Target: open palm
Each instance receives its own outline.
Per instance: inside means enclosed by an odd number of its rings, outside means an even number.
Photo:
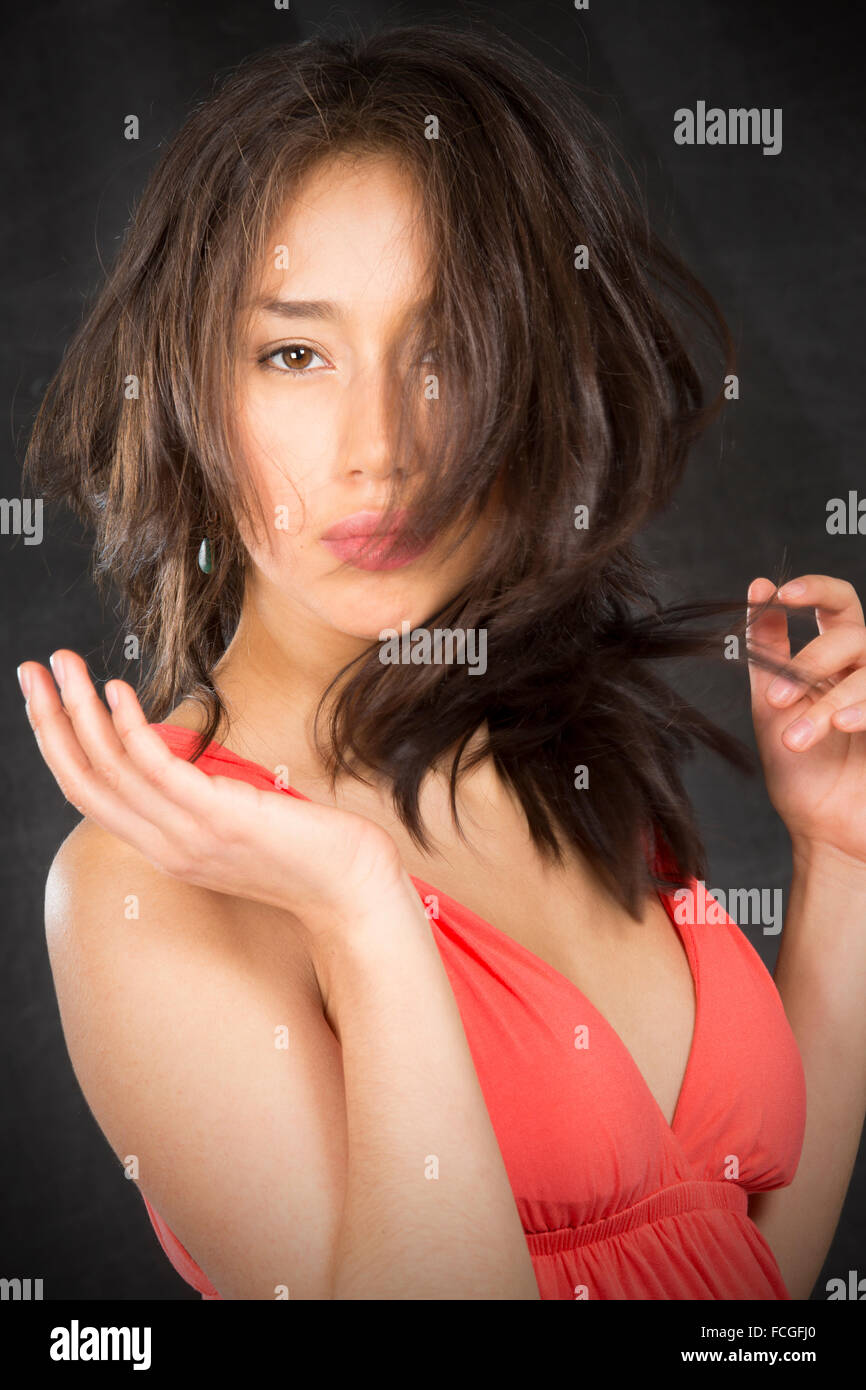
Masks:
[[[110,714],[93,686],[82,658],[65,648],[55,654],[54,668],[61,683],[62,701],[50,673],[37,662],[21,663],[29,694],[27,713],[42,755],[66,798],[83,814],[140,851],[151,863],[176,878],[223,893],[272,905],[293,912],[309,929],[350,913],[359,895],[379,891],[397,881],[402,870],[396,845],[384,829],[361,816],[274,790],[262,790],[236,779],[210,775],[173,753],[147,721],[132,688],[118,679],[107,684],[106,695],[115,705]]]

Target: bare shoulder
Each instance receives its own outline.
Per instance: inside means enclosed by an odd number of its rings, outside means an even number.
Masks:
[[[86,818],[80,821],[59,847],[52,862],[46,883],[45,906],[46,929],[50,941],[78,928],[86,928],[90,916],[81,909],[99,907],[103,925],[140,919],[142,893],[147,907],[169,910],[163,925],[171,926],[171,909],[193,908],[192,916],[181,919],[184,925],[194,925],[206,910],[213,921],[221,915],[219,895],[183,882],[160,870],[131,845],[107,831],[95,821]],[[117,915],[113,910],[117,905],[116,893],[125,888],[129,890],[120,902],[121,912]]]
[[[264,956],[273,965],[275,956],[321,1001],[313,967],[297,934],[291,930],[291,916],[260,904],[243,901],[177,879],[146,859],[137,849],[86,817],[78,824],[58,848],[51,865],[45,886],[45,930],[50,953],[55,954],[73,937],[92,950],[112,950],[120,940],[127,951],[136,933],[143,942],[145,928],[159,929],[151,943],[169,954],[182,950],[213,958],[225,951],[235,958]]]
[[[45,887],[45,935],[64,1026],[87,981],[115,996],[145,988],[154,998],[153,1008],[143,1009],[138,1026],[144,1031],[161,1019],[156,997],[182,1005],[181,988],[195,995],[198,1010],[207,1009],[210,997],[231,997],[242,1011],[275,1008],[289,997],[309,1028],[327,1027],[316,973],[289,914],[259,903],[244,901],[177,879],[148,860],[137,849],[85,817],[62,843],[51,864]]]
[[[282,913],[262,905],[241,901],[174,879],[119,839],[85,818],[69,835],[54,856],[45,888],[45,930],[63,1029],[73,1069],[95,1120],[122,1164],[135,1156],[139,1186],[224,1298],[273,1298],[275,1287],[288,1284],[293,1298],[327,1298],[329,1260],[343,1195],[346,1141],[340,1048],[324,1016],[314,971]]]

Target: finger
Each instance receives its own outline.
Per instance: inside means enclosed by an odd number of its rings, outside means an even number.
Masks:
[[[748,591],[747,659],[750,652],[757,650],[779,662],[788,662],[790,658],[790,647],[787,613],[783,607],[771,607],[756,617],[756,611],[777,592],[775,584],[765,576],[753,580]],[[753,709],[756,718],[765,718],[766,708],[764,697],[767,689],[774,678],[773,672],[765,670],[752,660],[748,660],[748,667]]]
[[[837,690],[850,671],[866,665],[866,627],[848,624],[829,629],[803,647],[790,664],[789,677],[780,676],[770,682],[766,692],[767,700],[777,708],[784,708],[808,693],[804,688],[806,682],[830,682]],[[803,684],[798,683],[798,677],[802,677]]]
[[[171,752],[164,741],[149,724],[132,687],[117,678],[107,683],[105,693],[115,701],[110,715],[96,693],[84,663],[77,654],[64,650],[55,654],[62,660],[64,678],[63,699],[80,740],[93,765],[102,771],[110,787],[116,787],[120,779],[131,780],[131,793],[145,817],[179,834],[188,834],[193,828],[193,820],[165,822],[172,816],[172,807],[191,817],[209,817],[214,806],[213,779],[193,764]]]
[[[794,608],[813,608],[820,633],[842,623],[864,625],[864,612],[856,590],[850,582],[833,576],[807,573],[785,584],[779,589],[779,598],[787,606]]]
[[[95,773],[76,736],[70,720],[60,700],[50,673],[38,662],[21,663],[30,678],[30,693],[26,710],[40,752],[66,800],[82,815],[94,820],[106,830],[134,846],[154,862],[164,864],[167,844],[164,836],[114,792],[110,791]]]
[[[783,730],[781,737],[786,746],[796,751],[802,751],[819,743],[827,734],[837,730],[847,733],[866,731],[866,669],[860,668],[835,686]]]
[[[115,679],[106,684],[106,693],[114,707],[112,715],[114,729],[131,763],[146,782],[177,808],[187,813],[196,822],[210,825],[226,800],[225,794],[218,800],[214,790],[219,786],[237,801],[244,797],[252,806],[257,800],[258,789],[241,780],[209,775],[194,764],[173,753],[147,719],[133,689],[125,682]],[[230,808],[233,814],[237,813],[237,806]]]
[[[96,692],[85,663],[78,654],[67,649],[60,649],[52,656],[52,668],[61,686],[60,693],[63,707],[89,766],[109,791],[116,794],[146,820],[160,828],[166,835],[187,836],[195,831],[186,806],[181,810],[159,783],[159,778],[148,777],[141,766],[150,767],[147,754],[148,740],[136,735],[137,755],[133,758],[116,726],[116,721]],[[124,684],[124,728],[133,728],[143,724],[167,761],[189,766],[169,752],[161,738],[149,726],[131,687]],[[206,775],[196,768],[195,777],[207,783]]]

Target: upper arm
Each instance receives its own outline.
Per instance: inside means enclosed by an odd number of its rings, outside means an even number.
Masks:
[[[273,1299],[277,1285],[287,1285],[291,1299],[329,1298],[331,1262],[345,1190],[346,1128],[339,1045],[325,1020],[312,971],[292,934],[288,915],[183,883],[159,871],[135,850],[86,820],[73,831],[55,856],[46,885],[46,935],[63,1027],[73,1068],[92,1112],[120,1161],[136,1156],[141,1189],[224,1298]]]

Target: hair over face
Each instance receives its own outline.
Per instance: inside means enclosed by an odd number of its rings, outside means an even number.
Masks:
[[[654,659],[693,654],[722,656],[722,629],[690,630],[690,619],[725,617],[724,632],[745,631],[742,602],[728,599],[661,607],[633,538],[670,499],[693,443],[722,406],[722,389],[707,403],[677,310],[695,316],[717,347],[719,381],[735,367],[732,339],[714,299],[651,230],[639,191],[611,137],[570,85],[501,35],[429,24],[281,46],[244,62],[189,116],[147,183],[114,267],[73,339],[43,400],[25,461],[25,475],[48,500],[63,500],[95,529],[93,577],[115,585],[146,660],[138,694],[149,720],[163,720],[183,696],[201,699],[209,718],[195,749],[198,756],[226,716],[211,675],[238,625],[249,561],[239,523],[270,525],[246,479],[233,422],[238,344],[261,266],[273,262],[272,230],[308,171],[337,154],[388,155],[418,188],[430,258],[429,299],[405,333],[411,367],[393,369],[394,465],[388,511],[410,504],[412,541],[453,531],[456,546],[495,497],[498,523],[475,573],[426,623],[487,632],[487,674],[474,680],[464,665],[385,666],[375,643],[325,691],[323,756],[332,776],[373,771],[389,779],[397,812],[421,848],[430,847],[417,800],[425,772],[449,759],[454,815],[459,775],[488,754],[520,800],[534,844],[554,860],[576,841],[636,916],[645,890],[706,875],[705,852],[678,768],[698,740],[742,768],[755,770],[749,749],[694,709],[650,669]],[[437,349],[438,399],[425,399],[421,350]],[[216,540],[213,573],[202,575],[196,556],[204,535]],[[126,399],[124,380],[138,377],[138,398]],[[588,528],[574,527],[578,505],[588,507]],[[575,789],[577,766],[588,768],[588,786]],[[750,651],[769,670],[785,667]]]

